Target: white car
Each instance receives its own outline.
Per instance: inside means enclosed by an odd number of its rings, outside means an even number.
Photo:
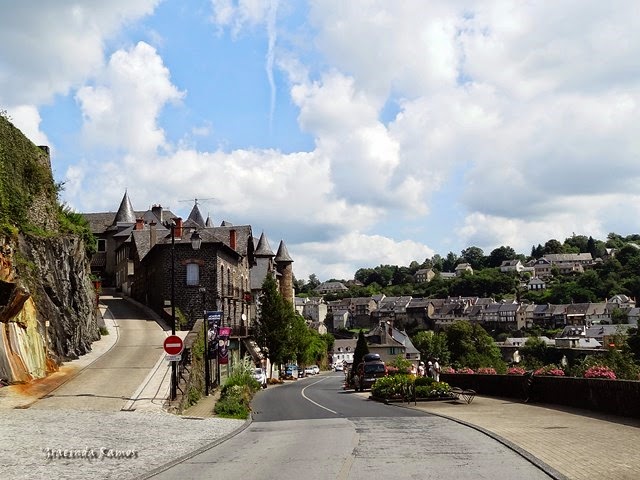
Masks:
[[[305,376],[310,375],[315,375],[315,371],[313,367],[314,366],[308,366],[304,368],[304,374]]]
[[[263,387],[261,388],[267,388],[267,376],[266,372],[263,368],[257,367],[256,367],[253,372],[253,376],[256,381]]]
[[[315,375],[320,373],[320,368],[316,365],[312,365],[311,368],[312,368],[314,373],[313,374]]]
[[[337,373],[337,371],[342,371],[344,370],[344,366],[342,362],[339,362],[334,365],[334,369]]]

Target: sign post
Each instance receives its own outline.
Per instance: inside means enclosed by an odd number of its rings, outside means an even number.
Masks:
[[[172,356],[179,356],[182,352],[184,348],[184,344],[182,340],[179,336],[175,335],[169,335],[164,341],[164,349],[167,355]]]

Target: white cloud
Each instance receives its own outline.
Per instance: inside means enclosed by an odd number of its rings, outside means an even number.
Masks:
[[[7,108],[7,112],[12,123],[26,136],[36,145],[50,145],[47,135],[40,130],[41,118],[37,108],[31,105],[21,105]]]
[[[168,102],[178,102],[184,95],[171,83],[169,71],[163,64],[162,60],[153,47],[140,41],[136,46],[127,51],[119,50],[112,55],[106,68],[95,86],[86,86],[79,89],[76,98],[81,107],[84,119],[84,137],[86,141],[140,155],[146,155],[166,146],[164,133],[157,123],[158,117],[163,106]]]
[[[421,262],[433,256],[435,251],[418,242],[407,240],[399,242],[380,235],[369,235],[354,231],[334,238],[331,242],[311,242],[295,245],[294,271],[297,278],[306,280],[311,273],[315,273],[319,279],[327,279],[332,278],[348,280],[353,278],[357,268],[371,268],[381,265],[409,265],[413,260]],[[354,270],[354,264],[359,266]],[[374,258],[376,263],[371,263]]]
[[[51,101],[56,94],[66,95],[71,88],[82,83],[86,77],[97,71],[103,63],[103,52],[105,40],[118,32],[123,25],[151,13],[160,0],[115,0],[107,2],[92,0],[81,2],[73,0],[61,0],[45,3],[34,0],[24,0],[19,2],[9,2],[3,6],[3,12],[0,18],[0,105],[40,104]]]

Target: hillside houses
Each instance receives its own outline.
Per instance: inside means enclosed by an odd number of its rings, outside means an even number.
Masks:
[[[410,296],[388,297],[383,295],[379,298],[370,297],[348,298],[327,303],[327,314],[331,321],[326,326],[333,331],[354,328],[372,329],[385,322],[399,329],[414,328],[442,330],[459,320],[467,321],[481,325],[488,330],[513,331],[536,326],[543,328],[562,328],[566,326],[574,326],[609,325],[613,323],[612,314],[615,311],[621,312],[629,324],[637,326],[640,315],[640,308],[635,307],[635,301],[624,295],[617,295],[604,302],[561,304],[544,304],[540,305],[507,301],[496,302],[493,298],[469,297],[450,297],[438,299],[416,298]]]

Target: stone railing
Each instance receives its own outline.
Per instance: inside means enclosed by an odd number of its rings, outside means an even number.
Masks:
[[[640,381],[618,380],[566,377],[524,375],[447,374],[440,374],[440,380],[448,383],[453,387],[475,390],[477,394],[482,395],[519,399],[531,403],[546,403],[573,407],[628,417],[640,418]]]

